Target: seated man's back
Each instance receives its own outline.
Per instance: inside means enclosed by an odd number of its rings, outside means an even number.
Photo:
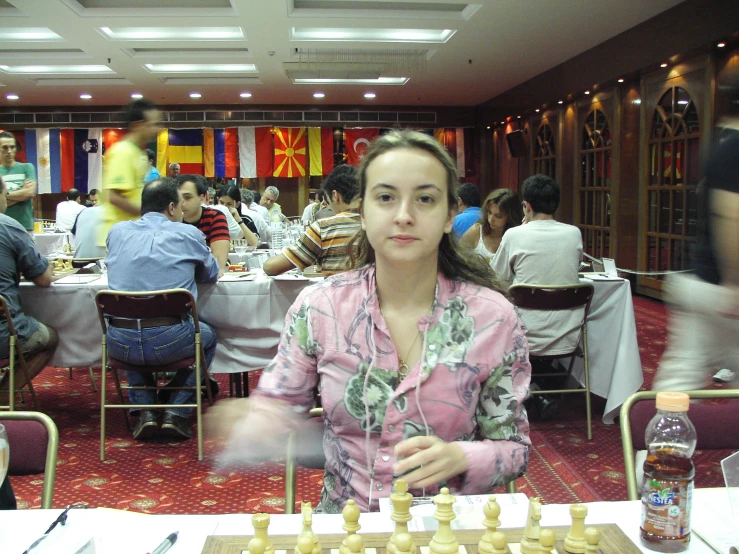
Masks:
[[[508,286],[522,283],[536,285],[567,285],[579,283],[578,272],[583,250],[580,230],[576,227],[555,221],[552,216],[559,202],[559,185],[547,176],[545,183],[545,192],[556,185],[556,202],[544,208],[551,213],[531,211],[531,202],[527,201],[527,185],[531,180],[542,176],[534,176],[526,181],[522,187],[528,223],[508,230],[504,235],[501,244],[492,261],[492,266],[499,278]],[[545,351],[549,354],[566,353],[572,351],[579,336],[578,328],[582,317],[582,311],[558,312],[519,309],[521,317],[526,327],[530,353],[534,354]],[[539,193],[534,185],[528,192],[534,204]]]
[[[74,258],[99,258],[106,256],[106,248],[98,245],[99,229],[102,224],[104,215],[104,207],[100,205],[89,207],[79,213],[72,229],[75,239],[75,247]]]

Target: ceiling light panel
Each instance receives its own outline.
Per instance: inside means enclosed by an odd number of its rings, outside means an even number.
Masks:
[[[189,40],[210,41],[240,41],[247,40],[241,27],[113,27],[101,27],[97,30],[110,40],[117,41],[185,41]]]
[[[0,41],[25,42],[63,42],[66,40],[48,28],[2,28],[0,31]]]
[[[4,49],[0,49],[0,59],[5,62],[17,60],[32,60],[37,63],[44,63],[45,60],[63,60],[67,62],[75,60],[91,59],[93,56],[79,49],[62,49],[60,50],[38,49],[18,50]]]
[[[15,65],[11,66],[5,65],[0,65],[0,71],[11,74],[27,74],[31,75],[35,74],[42,75],[47,74],[51,75],[58,74],[94,74],[115,73],[112,69],[104,65]]]
[[[410,79],[406,77],[380,77],[376,79],[324,79],[320,78],[310,79],[301,79],[299,78],[293,79],[293,83],[298,84],[357,84],[366,85],[370,84],[381,85],[405,85]]]
[[[253,58],[251,52],[246,48],[205,48],[201,47],[193,48],[181,48],[164,47],[160,48],[125,48],[121,50],[134,59],[142,59],[146,61],[151,61],[160,60],[169,61],[179,59],[185,59],[189,61],[201,59],[216,59],[223,60],[229,58],[235,58],[241,60],[248,58]]]
[[[388,2],[365,0],[359,2],[355,0],[288,0],[288,15],[292,17],[304,17],[381,18],[445,19],[468,20],[479,10],[482,4],[476,3],[441,2],[437,1],[429,2]]]
[[[220,74],[225,73],[256,73],[257,69],[255,64],[144,64],[144,68],[153,73],[195,73],[199,74],[216,73]]]
[[[292,27],[290,31],[290,41],[305,41],[328,42],[334,41],[355,42],[379,42],[402,43],[445,43],[455,34],[457,30],[441,29],[399,29],[369,28],[324,28]]]

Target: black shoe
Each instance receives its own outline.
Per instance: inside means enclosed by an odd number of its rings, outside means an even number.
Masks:
[[[157,412],[153,410],[142,410],[140,414],[139,420],[133,432],[133,436],[135,440],[146,440],[152,438],[155,434],[158,428],[157,417]]]
[[[535,403],[538,413],[540,421],[548,421],[553,419],[557,416],[559,408],[558,401],[549,397],[550,396],[540,394],[535,396]]]
[[[184,439],[188,439],[192,437],[192,432],[190,428],[187,424],[187,418],[183,417],[167,412],[165,412],[161,427],[162,433],[173,438]]]

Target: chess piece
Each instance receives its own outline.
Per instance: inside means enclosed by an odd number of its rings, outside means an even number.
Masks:
[[[71,271],[73,270],[73,266],[72,265],[71,260],[66,260],[64,263],[64,270],[67,271]]]
[[[248,550],[249,554],[265,554],[265,546],[264,540],[256,536],[250,540],[248,544]]]
[[[312,530],[312,516],[313,512],[311,502],[301,502],[301,511],[303,524],[303,528],[298,538],[305,537],[310,538],[313,544],[311,554],[321,554],[321,548],[317,537]]]
[[[572,520],[572,524],[564,541],[564,547],[565,551],[571,554],[584,554],[586,545],[585,536],[585,519],[587,515],[587,506],[580,504],[573,504],[570,508],[570,513]]]
[[[529,500],[529,506],[527,522],[520,544],[520,550],[522,554],[540,554],[540,531],[539,522],[541,518],[541,509],[540,500],[537,496]]]
[[[450,494],[448,488],[443,487],[438,495],[435,496],[433,500],[436,505],[436,510],[433,517],[438,521],[438,528],[431,540],[429,544],[429,550],[430,554],[459,554],[459,545],[451,529],[451,521],[456,518],[453,508],[455,498]]]
[[[397,548],[397,554],[411,554],[411,548],[414,543],[412,538],[410,534],[405,532],[397,535],[395,539],[395,545]]]
[[[408,486],[406,481],[402,479],[398,479],[395,483],[393,491],[390,495],[390,498],[393,508],[390,518],[395,522],[394,532],[386,545],[386,550],[387,554],[398,554],[396,542],[396,539],[399,534],[408,533],[408,523],[412,518],[410,511],[410,507],[413,497],[408,491]],[[416,554],[417,548],[413,540],[410,549],[411,554]]]
[[[346,539],[348,549],[350,554],[364,554],[364,545],[362,536],[357,534],[352,534]]]
[[[274,554],[274,548],[268,536],[268,527],[270,522],[270,518],[269,514],[259,513],[252,516],[252,524],[255,530],[254,534],[255,538],[261,539],[264,543],[264,554]]]
[[[349,554],[348,538],[357,533],[361,527],[358,522],[360,515],[360,511],[353,499],[348,499],[342,513],[342,515],[345,522],[342,526],[342,529],[347,532],[347,534],[339,548],[339,554]]]
[[[585,550],[585,554],[600,554],[600,545],[601,533],[599,529],[592,527],[588,527],[584,533],[586,543]]]
[[[501,510],[495,496],[490,496],[483,510],[485,517],[482,524],[486,527],[486,531],[478,544],[478,550],[480,554],[493,554],[492,536],[500,525],[499,517]]]
[[[508,554],[507,541],[506,535],[502,532],[497,531],[492,534],[491,538],[492,552],[494,554]]]
[[[54,266],[54,271],[59,272],[63,271],[64,267],[63,266],[64,262],[60,258],[56,258]]]
[[[556,540],[556,536],[554,532],[550,529],[541,529],[540,534],[540,550],[542,554],[552,554]]]
[[[313,538],[306,536],[299,536],[297,542],[295,550],[295,554],[311,554],[313,550]],[[250,549],[250,554],[254,554]]]

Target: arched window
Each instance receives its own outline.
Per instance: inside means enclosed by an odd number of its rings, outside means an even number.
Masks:
[[[555,179],[556,177],[556,155],[554,135],[552,129],[548,123],[542,123],[537,133],[536,144],[533,161],[534,161],[534,174],[542,174],[547,175]]]
[[[647,258],[647,270],[652,271],[683,270],[690,266],[690,250],[695,241],[697,210],[697,188],[700,177],[699,166],[699,148],[700,132],[698,111],[688,92],[682,87],[672,87],[663,94],[654,110],[649,143],[648,217],[646,238]]]
[[[612,143],[610,129],[605,114],[600,109],[595,109],[588,114],[582,130],[580,152],[581,169],[579,175],[578,192],[579,196],[578,227],[582,230],[584,251],[595,258],[610,257],[611,247],[610,208],[612,166]]]

